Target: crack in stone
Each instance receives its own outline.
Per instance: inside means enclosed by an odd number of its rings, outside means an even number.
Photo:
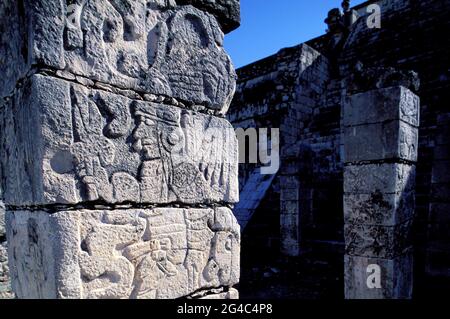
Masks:
[[[32,76],[37,75],[49,76],[87,87],[88,88],[113,93],[127,98],[149,102],[159,103],[165,105],[174,106],[181,109],[185,109],[202,114],[215,116],[221,118],[226,118],[226,115],[221,112],[221,111],[209,109],[206,105],[196,104],[169,96],[163,95],[153,94],[149,92],[139,91],[133,89],[120,87],[115,85],[98,81],[94,81],[88,78],[68,71],[50,67],[48,66],[32,65],[28,73],[23,77],[17,80],[15,87],[11,93],[3,97],[4,103],[0,103],[0,110],[12,98],[13,98],[17,90],[23,87],[25,82],[27,82]]]
[[[100,202],[86,202],[78,204],[67,204],[63,205],[59,204],[35,205],[26,205],[22,206],[14,205],[5,205],[6,211],[44,211],[53,214],[63,211],[92,210],[108,210],[112,211],[116,210],[133,209],[146,209],[169,208],[194,209],[206,209],[210,208],[213,209],[221,207],[225,207],[233,209],[234,205],[224,202],[214,202],[198,204],[189,204],[178,202],[173,202],[162,204],[140,204],[131,202],[115,204],[108,203],[99,201]]]

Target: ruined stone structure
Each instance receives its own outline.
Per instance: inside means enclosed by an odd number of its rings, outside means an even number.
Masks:
[[[18,298],[237,298],[237,291],[231,288],[240,281],[240,229],[230,208],[239,201],[237,141],[232,127],[224,117],[234,95],[236,75],[230,60],[223,48],[223,32],[228,32],[239,26],[239,1],[110,0],[64,1],[48,0],[8,1],[0,3],[1,22],[0,53],[0,94],[2,98],[0,112],[0,152],[2,198],[6,208],[6,233],[12,289]],[[2,294],[6,268],[4,250],[2,245],[0,275]],[[5,240],[2,210],[0,240]]]
[[[236,207],[238,222],[246,227],[243,232],[243,274],[250,273],[258,261],[262,264],[277,263],[281,274],[297,259],[290,259],[279,265],[278,255],[299,257],[313,267],[336,265],[327,269],[321,285],[335,287],[326,297],[343,298],[395,298],[428,297],[449,291],[450,283],[449,193],[448,106],[450,87],[449,60],[450,4],[444,0],[384,0],[367,2],[352,8],[344,1],[342,10],[331,10],[326,20],[328,33],[298,46],[283,49],[276,54],[239,69],[236,95],[227,115],[233,126],[245,128],[280,128],[281,168],[275,176],[257,179],[259,165],[241,165],[239,175],[242,201]],[[369,289],[366,280],[370,274],[372,263],[380,266],[384,286],[380,289]],[[247,194],[251,183],[265,189],[258,198]],[[381,9],[379,14],[370,10],[370,5],[376,5]],[[374,18],[380,18],[381,28],[372,24]],[[265,251],[264,256],[251,253]],[[244,276],[241,289],[246,289]],[[294,269],[290,281],[298,273]],[[244,203],[248,197],[252,203]]]
[[[345,262],[345,296],[350,299],[361,298],[373,299],[384,298],[412,298],[412,275],[413,269],[411,243],[412,223],[414,214],[415,192],[415,164],[417,160],[419,115],[420,105],[419,98],[407,89],[401,86],[395,87],[381,88],[349,96],[344,102],[343,109],[344,179],[344,229],[346,249]],[[375,286],[367,285],[368,279],[367,272],[375,270],[381,274],[380,283],[368,281]]]

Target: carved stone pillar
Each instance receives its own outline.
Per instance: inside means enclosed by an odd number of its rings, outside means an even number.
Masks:
[[[48,0],[6,1],[0,5],[2,11],[0,56],[7,61],[0,66],[1,123],[1,159],[10,270],[13,290],[19,298],[236,298],[238,293],[232,287],[239,282],[240,229],[230,208],[238,201],[238,151],[236,138],[231,125],[223,118],[234,94],[236,75],[232,64],[223,47],[223,30],[229,31],[239,24],[239,1],[109,0],[66,1]]]
[[[417,160],[419,116],[420,108],[419,98],[409,90],[400,86],[395,87],[382,88],[352,95],[344,102],[344,151],[345,155],[344,186],[345,241],[346,245],[345,268],[345,296],[349,299],[385,299],[412,298],[412,253],[410,238],[415,202],[415,164]]]

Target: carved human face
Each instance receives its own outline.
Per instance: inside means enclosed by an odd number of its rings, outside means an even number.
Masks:
[[[133,147],[134,151],[139,152],[143,156],[144,160],[150,160],[160,158],[160,154],[158,144],[158,139],[157,124],[155,120],[151,118],[142,115],[138,115],[138,123],[136,128],[133,133],[134,142]]]

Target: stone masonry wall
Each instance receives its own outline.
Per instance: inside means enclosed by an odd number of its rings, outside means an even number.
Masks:
[[[304,206],[302,217],[307,219],[301,223],[305,228],[302,235],[315,251],[325,249],[327,253],[343,254],[344,230],[342,203],[343,167],[340,119],[343,100],[349,93],[342,80],[356,72],[358,62],[363,68],[392,67],[401,71],[416,71],[420,78],[420,88],[416,93],[421,100],[418,159],[416,171],[416,210],[414,224],[415,285],[424,287],[428,284],[427,275],[450,277],[449,268],[448,208],[448,183],[445,177],[448,171],[447,132],[446,128],[450,87],[449,61],[450,51],[449,35],[450,29],[450,8],[447,0],[382,0],[363,3],[354,8],[361,17],[349,30],[348,37],[335,48],[332,32],[305,43],[328,58],[330,78],[321,101],[317,102],[312,116],[303,116],[298,120],[304,141],[307,148],[302,154],[303,178],[310,184],[300,193],[307,197],[302,200]],[[281,67],[296,66],[296,53],[301,46],[281,50],[274,55],[239,69],[237,95],[231,107],[230,119],[233,125],[247,127],[265,125],[278,125],[288,115],[282,103],[269,97],[281,97],[283,91],[275,88],[272,79],[276,79],[276,70]],[[365,18],[367,5],[377,2],[381,7],[381,29],[368,29]],[[297,89],[291,80],[282,84],[289,91],[293,92]],[[273,218],[258,218],[255,230],[262,225]],[[271,191],[276,194],[279,190],[278,186]],[[278,212],[278,206],[269,209]],[[272,234],[277,235],[274,225]],[[246,176],[241,171],[239,177]]]
[[[234,93],[236,76],[233,66],[223,47],[223,29],[228,32],[239,24],[239,1],[216,2],[194,1],[193,6],[184,1],[160,0],[116,1],[91,0],[81,1],[30,0],[26,1],[3,1],[0,6],[2,34],[0,38],[1,71],[4,75],[0,81],[0,137],[1,188],[6,209],[6,232],[12,288],[18,298],[131,298],[153,299],[172,298],[238,298],[234,286],[239,282],[240,258],[240,229],[230,208],[239,200],[238,177],[238,144],[233,128],[224,117]]]
[[[336,104],[326,97],[329,73],[327,60],[316,51],[304,44],[296,47],[284,49],[275,55],[240,69],[238,73],[238,87],[228,117],[234,127],[249,128],[280,128],[281,158],[282,165],[265,202],[277,204],[273,206],[264,205],[255,213],[254,222],[244,234],[251,233],[252,242],[261,242],[266,247],[279,247],[274,242],[288,243],[292,241],[289,234],[309,240],[309,227],[313,222],[311,218],[313,209],[329,217],[329,209],[320,203],[322,197],[332,198],[330,205],[341,203],[338,195],[339,191],[330,181],[339,158],[336,145],[339,145],[339,137],[333,136],[327,137],[334,131],[339,131],[339,111],[333,110]],[[254,166],[243,164],[240,168],[241,186]],[[305,195],[314,200],[314,204],[301,206],[305,201],[298,198],[299,186],[302,199]],[[301,209],[301,221],[289,219],[289,216],[295,216],[296,209]],[[272,216],[281,213],[280,224],[273,222]],[[335,122],[326,127],[319,124],[331,118]],[[296,255],[300,252],[294,246],[286,249]],[[327,218],[322,218],[324,225],[333,225]],[[258,241],[258,233],[270,234]],[[313,157],[325,155],[319,163]],[[268,218],[255,217],[265,214]],[[284,176],[294,180],[284,180]],[[287,207],[294,209],[288,213]],[[342,220],[342,216],[336,215],[338,219]],[[301,178],[301,185],[297,182]],[[283,195],[283,186],[286,190]],[[322,174],[329,171],[328,175]],[[250,230],[253,226],[255,231]],[[263,232],[259,229],[268,230]]]
[[[417,184],[415,229],[416,283],[420,285],[426,285],[423,274],[450,277],[449,266],[449,243],[448,232],[436,230],[445,228],[445,218],[437,222],[433,209],[440,207],[432,204],[449,194],[446,183],[434,183],[432,175],[446,176],[447,165],[441,164],[449,157],[439,152],[440,126],[439,122],[448,112],[448,106],[450,83],[450,63],[448,57],[450,53],[450,41],[448,35],[450,31],[450,7],[446,0],[430,0],[422,1],[400,0],[398,1],[370,1],[380,4],[382,9],[381,20],[381,29],[368,29],[363,18],[352,27],[349,37],[342,53],[340,65],[344,73],[352,71],[352,67],[358,60],[367,67],[383,66],[404,70],[413,70],[419,74],[421,85],[417,93],[421,100],[421,118],[419,134],[419,144],[417,170]],[[441,211],[440,216],[449,215],[448,210]]]

